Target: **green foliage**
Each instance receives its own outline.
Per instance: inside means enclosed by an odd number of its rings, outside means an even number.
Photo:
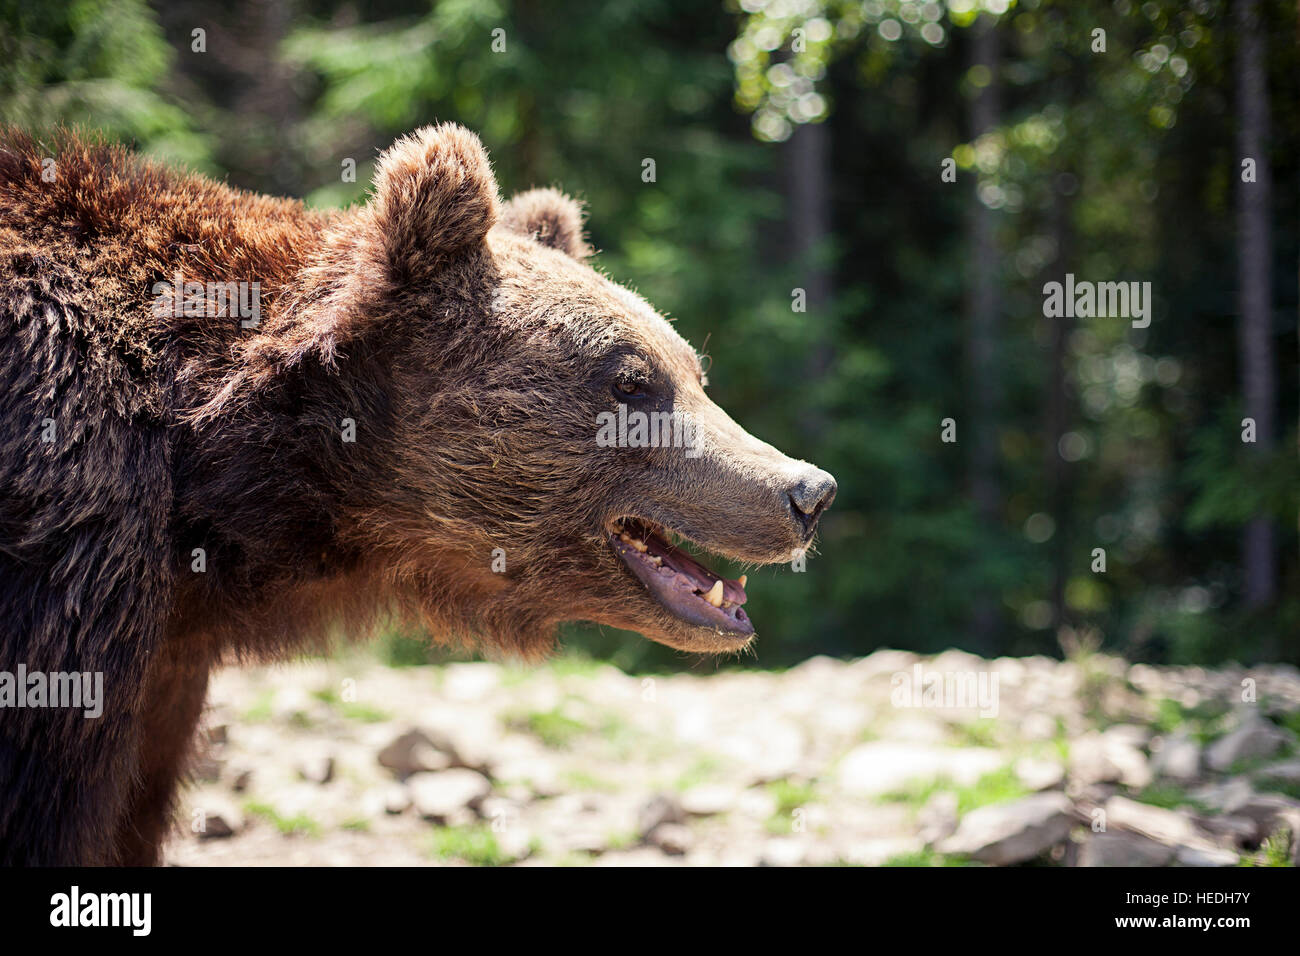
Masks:
[[[1272,115],[1274,308],[1280,424],[1269,450],[1239,440],[1234,196],[1238,186],[1233,67],[1237,46],[1226,0],[1023,0],[995,16],[1001,51],[994,71],[970,63],[978,3],[818,0],[803,3],[565,0],[544,7],[507,0],[388,0],[375,6],[320,0],[283,5],[240,0],[217,22],[203,0],[77,0],[49,3],[0,0],[0,118],[34,128],[76,122],[251,188],[334,207],[363,201],[377,152],[418,124],[453,119],[479,131],[505,192],[554,183],[586,200],[598,266],[654,301],[710,359],[711,394],[756,436],[836,473],[841,488],[807,569],[719,567],[751,576],[749,609],[762,637],[749,663],[780,667],[814,654],[859,655],[888,644],[930,653],[955,645],[986,654],[1060,653],[1063,635],[1095,633],[1102,649],[1156,662],[1300,661],[1300,572],[1296,354],[1300,100],[1294,5],[1264,2]],[[991,422],[999,494],[993,516],[977,514],[970,497],[971,386],[966,358],[972,252],[967,223],[980,203],[993,214],[1000,320],[991,342],[999,389]],[[1116,318],[1071,321],[1054,359],[1041,286],[1067,270],[1087,279],[1151,280],[1156,305],[1149,329]],[[563,643],[588,658],[646,672],[717,668],[610,628],[566,626]],[[1259,515],[1274,520],[1280,599],[1270,608],[1243,607],[1240,527]],[[380,657],[394,666],[463,659],[467,651],[431,650],[424,636],[392,633],[378,643]],[[829,196],[824,234],[801,252],[793,239],[806,177],[814,176]],[[993,129],[971,132],[971,99],[994,84],[1001,102]],[[790,292],[820,275],[830,298],[795,313]],[[823,164],[798,174],[812,124],[827,135]],[[972,626],[977,601],[993,609],[992,631]],[[1062,421],[1049,429],[1044,409],[1059,388]],[[939,422],[957,419],[958,442],[940,442]],[[190,50],[195,26],[208,29],[207,53]],[[1091,50],[1093,29],[1106,30],[1107,53]],[[643,159],[656,160],[656,181],[641,180]],[[1093,571],[1094,548],[1106,549],[1106,571]],[[941,161],[953,160],[957,182],[940,178]],[[354,159],[355,182],[339,174]]]
[[[455,860],[478,866],[498,866],[511,862],[499,846],[488,824],[475,824],[464,826],[436,827],[429,840],[430,854],[440,860]]]
[[[318,837],[322,833],[320,824],[305,814],[286,816],[282,814],[271,805],[263,802],[250,801],[243,806],[246,812],[264,819],[275,827],[283,835],[302,835],[310,837]]]

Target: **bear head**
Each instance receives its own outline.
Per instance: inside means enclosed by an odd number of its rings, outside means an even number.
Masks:
[[[552,189],[529,190],[503,203],[485,151],[474,134],[450,124],[420,130],[397,142],[379,159],[370,202],[337,219],[285,306],[286,323],[251,345],[240,375],[270,374],[311,356],[329,366],[363,362],[381,370],[383,388],[368,392],[334,383],[335,411],[356,421],[358,436],[338,484],[338,541],[376,565],[396,604],[415,610],[429,627],[534,656],[549,648],[558,623],[582,620],[627,629],[687,652],[729,652],[746,648],[756,630],[745,610],[745,577],[724,580],[681,545],[755,565],[790,561],[807,550],[837,487],[832,476],[751,436],[710,399],[699,355],[645,299],[592,268],[579,203]]]

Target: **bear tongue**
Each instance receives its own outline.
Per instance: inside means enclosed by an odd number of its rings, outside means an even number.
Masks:
[[[744,604],[748,599],[742,582],[723,578],[703,565],[686,552],[667,543],[663,538],[642,528],[633,527],[630,531],[624,531],[619,537],[623,543],[632,545],[640,555],[641,560],[659,558],[664,566],[688,579],[692,589],[707,594],[716,587],[717,582],[721,581],[723,586],[722,599],[734,605]]]

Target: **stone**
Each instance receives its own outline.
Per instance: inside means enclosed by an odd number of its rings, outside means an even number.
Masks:
[[[1226,867],[1235,866],[1239,861],[1240,857],[1237,853],[1225,848],[1210,846],[1185,846],[1177,848],[1176,861],[1178,865],[1190,867]]]
[[[323,785],[328,783],[333,779],[335,770],[335,761],[333,757],[328,755],[319,755],[302,759],[298,762],[297,771],[299,777],[309,782]]]
[[[924,845],[932,845],[950,836],[956,831],[959,821],[959,808],[957,795],[949,791],[940,791],[932,796],[920,810],[917,815],[918,836]]]
[[[739,788],[721,784],[700,784],[681,793],[680,802],[681,808],[686,814],[696,816],[712,816],[726,813],[736,807],[740,798]]]
[[[1005,759],[998,751],[985,748],[951,748],[883,741],[874,741],[858,745],[841,759],[837,772],[838,785],[848,794],[861,797],[877,796],[903,789],[910,783],[947,779],[959,785],[969,786],[986,774],[996,771],[1004,765]]]
[[[1173,848],[1138,834],[1121,831],[1093,833],[1081,847],[1077,865],[1081,867],[1156,867],[1168,865],[1174,858],[1176,852]]]
[[[1106,825],[1108,829],[1119,828],[1130,830],[1162,843],[1173,846],[1182,845],[1209,844],[1197,828],[1191,815],[1183,811],[1171,810],[1145,804],[1118,795],[1110,798],[1104,806]]]
[[[658,828],[666,824],[680,824],[685,822],[686,815],[677,797],[671,794],[661,793],[656,795],[643,805],[637,815],[637,828],[643,839],[647,839]]]
[[[1269,758],[1293,740],[1292,736],[1268,720],[1253,715],[1245,718],[1237,728],[1211,743],[1206,749],[1205,758],[1208,767],[1217,772],[1227,772],[1241,762]]]
[[[414,806],[421,816],[440,822],[445,821],[460,811],[475,810],[481,801],[491,793],[491,782],[479,772],[461,768],[454,768],[435,772],[421,772],[413,774],[406,781]]]
[[[1202,749],[1199,743],[1186,734],[1180,731],[1163,738],[1152,759],[1152,770],[1157,777],[1187,782],[1197,779],[1200,774],[1201,755]]]
[[[1069,772],[1072,784],[1079,788],[1094,784],[1118,782],[1135,789],[1143,789],[1152,782],[1153,776],[1145,755],[1133,744],[1134,734],[1102,734],[1094,731],[1085,734],[1071,742]]]
[[[678,856],[683,855],[689,851],[693,844],[693,837],[689,828],[679,823],[663,823],[653,829],[647,839],[648,843],[658,848],[668,855]]]
[[[1067,838],[1074,819],[1072,803],[1063,793],[1052,791],[1037,794],[1014,801],[982,807],[968,813],[961,821],[956,832],[935,847],[940,853],[967,855],[978,861],[995,865],[1011,865],[1040,857]]]
[[[1022,784],[1029,790],[1036,791],[1055,789],[1065,781],[1065,767],[1059,761],[1027,757],[1016,761],[1013,768],[1016,775]]]
[[[432,740],[423,731],[413,728],[401,734],[379,752],[378,759],[380,764],[402,778],[421,772],[441,771],[451,766],[452,762],[451,756],[438,748]]]

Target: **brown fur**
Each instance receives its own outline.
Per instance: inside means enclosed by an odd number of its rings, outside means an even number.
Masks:
[[[697,355],[644,301],[591,269],[578,205],[552,189],[528,192],[503,205],[486,155],[474,134],[447,124],[400,139],[380,160],[370,203],[331,215],[168,170],[91,139],[63,135],[47,142],[0,128],[0,610],[0,670],[102,671],[106,702],[99,720],[61,709],[0,711],[0,863],[154,863],[212,668],[222,661],[289,654],[334,629],[358,634],[387,614],[418,623],[442,640],[462,639],[534,659],[549,650],[557,623],[580,618],[628,628],[687,651],[733,651],[744,644],[677,619],[647,595],[607,545],[604,528],[612,518],[631,513],[663,524],[709,549],[752,563],[784,560],[809,544],[830,478],[750,437],[705,396]],[[646,407],[684,410],[701,426],[703,454],[686,458],[679,449],[597,448],[594,417],[618,404],[609,384],[632,377],[647,384]],[[156,285],[180,273],[187,282],[259,282],[262,318],[254,329],[227,315],[177,316],[155,310]],[[818,481],[817,511],[793,521],[790,488]],[[507,573],[492,573],[493,548],[505,549]],[[206,572],[191,570],[193,549],[206,551]],[[344,418],[355,421],[356,443],[341,441]],[[40,441],[44,420],[55,421],[56,441]],[[41,178],[45,157],[55,159],[53,182]]]

